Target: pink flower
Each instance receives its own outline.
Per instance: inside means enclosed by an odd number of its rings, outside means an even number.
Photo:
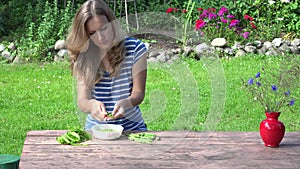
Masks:
[[[253,22],[250,22],[250,23],[252,27],[252,28],[256,29],[257,28]]]
[[[221,18],[221,22],[226,23],[229,21],[223,18]]]
[[[217,19],[217,14],[211,13],[209,13],[208,18],[209,20],[216,19]]]
[[[229,19],[234,19],[234,15],[228,14],[227,17]]]
[[[218,13],[218,16],[222,16],[229,11],[228,10],[226,7],[222,6]]]
[[[205,24],[207,23],[202,20],[196,20],[196,22],[195,29],[198,30],[205,26]]]
[[[207,10],[203,10],[203,12],[199,17],[199,19],[203,19],[207,17],[208,16],[210,12]]]
[[[167,9],[166,12],[167,14],[172,12],[173,10],[173,8],[171,7]]]
[[[250,33],[249,32],[245,32],[242,34],[243,38],[247,39],[248,38]]]
[[[187,10],[185,9],[182,10],[183,13],[187,13]]]
[[[252,21],[255,19],[250,16],[246,14],[244,15],[244,19]]]
[[[235,26],[241,21],[237,20],[231,20],[229,27],[230,28]]]

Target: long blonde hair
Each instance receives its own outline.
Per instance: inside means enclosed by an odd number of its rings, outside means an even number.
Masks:
[[[66,40],[66,45],[68,49],[70,57],[72,73],[75,77],[79,76],[83,78],[85,84],[90,87],[94,86],[96,82],[100,80],[102,76],[101,72],[103,72],[100,65],[101,60],[99,54],[99,48],[89,39],[89,35],[86,24],[88,20],[95,16],[102,15],[106,16],[108,20],[112,26],[114,33],[114,39],[111,47],[105,55],[110,57],[108,57],[113,70],[111,73],[111,76],[117,76],[118,72],[125,57],[125,50],[124,43],[125,33],[121,29],[120,25],[112,11],[106,3],[102,0],[89,0],[84,3],[80,7],[75,16],[68,36]]]

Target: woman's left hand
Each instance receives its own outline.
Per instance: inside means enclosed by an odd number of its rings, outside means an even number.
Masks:
[[[111,113],[112,113],[112,117],[108,117],[104,120],[111,120],[119,118],[122,118],[124,116],[125,110],[123,106],[122,105],[122,101],[120,101],[116,103],[114,109]]]

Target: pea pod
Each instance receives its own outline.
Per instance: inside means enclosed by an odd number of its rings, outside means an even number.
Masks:
[[[112,113],[111,112],[107,112],[107,116],[111,118],[113,117]]]
[[[150,133],[131,133],[127,135],[128,139],[134,141],[136,141],[142,143],[151,144],[152,142],[160,140],[160,139],[157,135]]]
[[[61,144],[65,144],[77,146],[80,145],[88,145],[86,144],[82,144],[80,143],[91,139],[91,135],[84,130],[85,129],[79,128],[72,128],[66,133],[56,138],[57,141]]]

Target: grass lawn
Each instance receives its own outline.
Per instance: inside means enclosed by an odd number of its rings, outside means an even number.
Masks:
[[[281,63],[279,58],[251,55],[243,57],[237,58],[230,60],[221,60],[213,63],[202,61],[195,61],[191,59],[186,59],[183,63],[171,65],[149,63],[147,83],[146,96],[143,102],[140,106],[147,124],[150,130],[162,130],[183,129],[202,130],[206,129],[224,131],[258,131],[259,124],[265,117],[263,107],[248,97],[247,93],[241,89],[241,77],[247,79],[251,76],[255,75],[261,68],[265,60],[273,66],[277,66]],[[78,116],[74,100],[73,89],[73,82],[70,72],[68,63],[49,63],[41,65],[36,64],[16,65],[0,65],[0,105],[1,109],[0,118],[0,154],[13,154],[20,155],[27,132],[31,130],[62,129],[67,129],[71,126],[79,125],[84,121],[83,116]],[[284,122],[287,131],[300,131],[300,114],[287,111],[280,116],[280,120]],[[299,112],[299,103],[296,101],[294,108],[295,112]],[[297,97],[300,93],[298,89]]]

